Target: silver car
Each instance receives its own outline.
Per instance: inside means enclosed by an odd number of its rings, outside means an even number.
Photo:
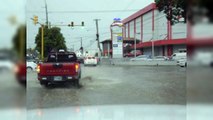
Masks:
[[[130,61],[142,61],[151,60],[149,56],[147,55],[141,55],[139,56],[138,56],[134,58],[130,59]]]

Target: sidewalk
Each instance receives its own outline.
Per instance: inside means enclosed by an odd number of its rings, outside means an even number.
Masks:
[[[123,65],[138,66],[175,66],[176,64],[176,62],[174,61],[133,61],[119,62],[117,61],[112,63],[115,65]]]
[[[101,64],[110,65],[120,65],[135,66],[176,66],[176,61],[157,61],[153,60],[147,61],[130,61],[130,60],[126,58],[122,59],[112,59],[104,58],[106,59],[102,59]]]

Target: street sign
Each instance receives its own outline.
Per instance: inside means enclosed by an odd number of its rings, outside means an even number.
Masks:
[[[113,44],[113,47],[118,47],[118,44]]]
[[[122,25],[121,20],[116,18],[111,26],[112,36],[112,42],[113,46],[112,48],[113,56],[111,57],[116,58],[123,58],[123,36],[122,38],[123,34],[122,36],[123,28],[123,23]]]

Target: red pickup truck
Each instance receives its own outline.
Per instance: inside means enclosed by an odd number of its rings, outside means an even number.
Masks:
[[[77,59],[76,54],[72,52],[55,52],[49,54],[47,60],[43,63],[39,63],[37,67],[38,77],[38,79],[41,85],[46,87],[50,84],[64,83],[67,82],[67,83],[74,82],[77,87],[79,87],[79,80],[81,77],[81,71],[80,64]]]
[[[16,78],[18,82],[19,83],[24,86],[26,87],[26,66],[25,62],[20,62],[16,64],[15,71]]]

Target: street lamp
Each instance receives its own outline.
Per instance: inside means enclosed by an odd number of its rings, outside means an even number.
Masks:
[[[136,33],[134,35],[134,57],[136,57],[136,35],[140,34],[140,32]]]

